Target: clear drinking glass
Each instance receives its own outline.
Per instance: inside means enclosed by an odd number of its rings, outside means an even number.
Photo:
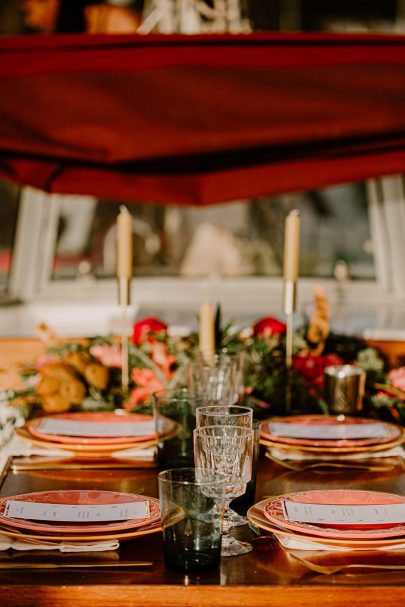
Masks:
[[[211,405],[196,408],[196,427],[215,425],[228,425],[252,427],[253,413],[253,408],[235,405]]]
[[[212,406],[198,407],[196,411],[196,427],[221,425],[242,426],[252,428],[253,411],[252,408],[235,405],[225,406],[221,404],[216,406]],[[247,524],[248,522],[247,518],[237,513],[231,508],[228,509],[228,517],[231,527],[235,527]]]
[[[194,429],[194,445],[195,467],[209,470],[217,470],[226,474],[225,488],[222,547],[221,556],[232,556],[249,552],[252,548],[251,544],[239,541],[229,535],[231,524],[229,517],[229,505],[232,500],[245,492],[247,484],[251,477],[253,446],[253,429],[241,426],[226,426],[218,425],[201,427]]]
[[[193,395],[204,398],[208,403],[215,404],[233,404],[237,402],[243,394],[244,384],[244,367],[245,355],[243,351],[233,352],[229,352],[224,349],[211,355],[199,354],[194,362],[189,365],[188,374],[188,387]]]
[[[190,391],[195,397],[202,398],[206,403],[217,404],[230,404],[235,402],[236,382],[235,368],[230,361],[220,360],[216,360],[212,362],[208,362],[202,359],[197,360],[197,361],[190,363],[188,370],[188,387]]]

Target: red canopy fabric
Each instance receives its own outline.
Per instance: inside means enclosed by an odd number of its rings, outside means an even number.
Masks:
[[[0,175],[52,192],[90,194],[105,198],[185,204],[205,204],[310,188],[405,171],[405,37],[393,36],[301,34],[269,34],[205,36],[91,36],[86,34],[13,37],[0,38]]]

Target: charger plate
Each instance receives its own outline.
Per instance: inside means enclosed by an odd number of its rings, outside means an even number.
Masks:
[[[319,447],[346,448],[359,447],[389,443],[398,439],[402,434],[402,429],[394,424],[371,419],[363,418],[344,417],[342,420],[340,416],[310,415],[296,415],[298,416],[280,417],[276,417],[266,420],[262,423],[261,436],[266,440],[283,444],[287,444],[300,446]],[[363,425],[373,423],[380,423],[384,428],[386,436],[378,438],[343,439],[299,438],[280,436],[272,433],[270,425],[274,422],[281,422],[285,424],[296,424],[306,427],[322,426],[327,427],[334,426]]]
[[[382,505],[405,504],[405,497],[388,493],[357,490],[338,490],[314,490],[298,492],[284,495],[268,500],[263,509],[265,517],[280,528],[324,538],[345,539],[345,538],[362,540],[371,539],[382,539],[394,537],[402,537],[405,542],[405,523],[377,525],[348,525],[342,526],[330,524],[323,525],[290,520],[286,517],[283,506],[285,500],[310,504],[339,505]]]
[[[42,417],[33,419],[26,424],[26,427],[30,433],[36,437],[49,442],[56,443],[63,443],[77,445],[115,445],[125,443],[136,443],[155,439],[155,433],[142,436],[125,435],[113,437],[104,436],[88,437],[69,435],[50,434],[42,431],[41,426],[46,420],[59,420],[82,423],[83,422],[90,422],[108,425],[149,421],[153,423],[153,417],[149,415],[131,414],[126,415],[122,414],[118,415],[112,412],[74,412]]]
[[[75,535],[96,533],[131,530],[160,521],[159,500],[146,496],[113,491],[93,490],[54,490],[50,491],[37,492],[5,497],[0,499],[0,524],[9,528],[24,529],[45,534],[71,534]],[[149,508],[149,516],[139,519],[98,523],[59,523],[12,518],[5,515],[6,502],[10,500],[16,500],[24,502],[33,502],[47,504],[86,505],[98,505],[131,503],[143,501],[147,501]]]
[[[135,445],[133,442],[124,442],[112,445],[80,445],[60,443],[56,444],[53,442],[33,436],[28,430],[26,426],[21,427],[23,428],[17,428],[15,431],[18,436],[34,445],[36,445],[45,449],[56,449],[76,454],[80,454],[80,458],[96,458],[109,456],[116,451],[133,448]],[[136,443],[137,447],[147,447],[155,445],[156,443],[155,439]]]
[[[293,445],[276,441],[261,438],[260,443],[269,447],[276,447],[285,451],[293,451],[297,453],[301,452],[308,453],[337,453],[335,454],[344,453],[369,453],[387,450],[400,445],[405,442],[405,434],[402,430],[400,436],[396,440],[389,442],[375,445],[352,447],[325,447]]]
[[[43,534],[21,532],[16,529],[12,529],[0,527],[0,535],[4,535],[19,540],[33,542],[64,542],[87,543],[91,541],[120,540],[118,541],[133,539],[162,531],[160,520],[156,523],[130,531],[122,532],[91,533],[84,535]]]
[[[338,547],[350,548],[357,550],[382,549],[385,547],[394,547],[397,545],[403,545],[405,541],[404,537],[381,539],[372,539],[358,540],[350,538],[342,539],[317,537],[304,532],[300,533],[280,527],[270,522],[266,517],[264,513],[264,508],[270,499],[265,499],[249,508],[247,515],[248,520],[252,525],[278,536],[286,537],[297,540],[315,542],[324,545],[328,545]]]

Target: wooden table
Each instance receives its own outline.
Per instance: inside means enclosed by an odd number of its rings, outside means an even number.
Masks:
[[[223,559],[220,570],[211,573],[185,575],[168,570],[164,567],[160,533],[124,543],[120,547],[118,559],[153,560],[152,567],[135,569],[37,570],[0,570],[0,604],[5,607],[25,606],[30,607],[99,607],[103,606],[126,607],[190,606],[257,607],[269,606],[302,607],[317,605],[332,607],[348,604],[352,607],[378,605],[397,607],[405,601],[405,571],[373,571],[358,573],[349,570],[345,573],[326,575],[315,573],[287,554],[270,535],[255,539],[249,528],[245,527],[238,532],[238,536],[253,540],[255,550],[247,555]],[[7,473],[0,488],[2,497],[26,492],[62,488],[81,488],[141,492],[154,497],[157,493],[156,470],[81,470],[53,470]],[[346,488],[369,489],[405,494],[405,473],[400,465],[387,472],[372,472],[360,470],[321,473],[290,471],[271,462],[261,454],[256,499],[287,492],[311,488]],[[9,551],[0,553],[0,560],[40,559],[69,562],[79,559],[117,559],[117,553],[66,555],[51,553],[20,553]]]

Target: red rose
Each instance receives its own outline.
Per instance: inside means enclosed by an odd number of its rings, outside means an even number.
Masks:
[[[321,390],[323,388],[324,380],[324,371],[326,367],[334,365],[339,365],[343,364],[343,360],[337,355],[332,353],[322,356],[318,356],[310,353],[306,353],[295,357],[294,356],[293,365],[294,370],[309,384],[315,389]]]
[[[308,353],[294,357],[293,366],[294,370],[298,372],[304,380],[310,383],[313,383],[323,374],[324,366],[322,359],[322,357],[313,355],[309,353]]]
[[[286,324],[272,317],[265,317],[257,321],[253,326],[253,332],[255,336],[262,337],[268,337],[279,334],[283,336],[286,332]]]
[[[154,317],[151,316],[143,319],[137,322],[133,326],[133,343],[136,345],[140,344],[147,337],[149,333],[154,333],[168,330],[167,329],[167,325]]]

